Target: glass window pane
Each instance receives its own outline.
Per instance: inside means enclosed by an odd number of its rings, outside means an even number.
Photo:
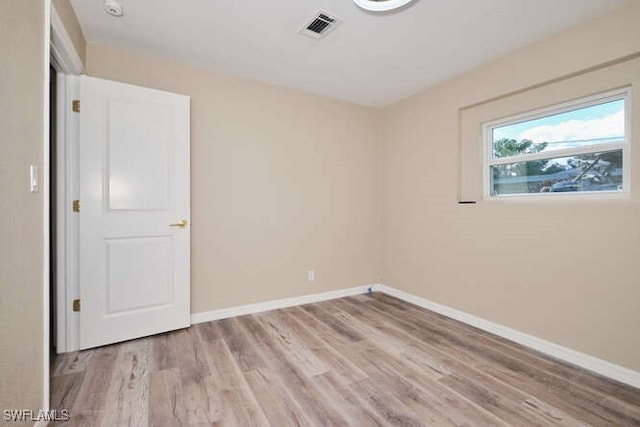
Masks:
[[[511,194],[572,192],[599,191],[617,191],[622,190],[623,180],[622,150],[614,150],[599,153],[585,154],[556,158],[491,166],[490,170],[491,178],[491,196]]]
[[[535,119],[498,127],[492,129],[492,136],[493,158],[501,158],[518,155],[545,152],[561,149],[581,147],[614,142],[625,142],[625,99],[613,101]]]

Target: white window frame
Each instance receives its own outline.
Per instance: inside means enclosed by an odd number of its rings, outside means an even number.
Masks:
[[[589,198],[629,198],[631,181],[630,166],[631,114],[631,87],[625,87],[581,98],[497,120],[484,123],[482,127],[483,141],[483,191],[485,200],[524,199]],[[602,143],[581,147],[567,148],[532,154],[525,154],[501,158],[493,158],[493,130],[497,128],[589,107],[617,100],[625,100],[625,138],[623,143]],[[622,190],[546,193],[524,193],[493,195],[491,185],[491,167],[497,165],[565,157],[582,154],[587,154],[622,149],[623,165],[623,181]]]

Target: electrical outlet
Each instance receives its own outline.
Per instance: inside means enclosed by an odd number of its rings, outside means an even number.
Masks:
[[[315,280],[315,272],[313,270],[309,270],[308,273],[308,281],[310,282],[314,282]]]

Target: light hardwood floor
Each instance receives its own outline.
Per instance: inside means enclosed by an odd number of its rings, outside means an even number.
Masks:
[[[640,390],[625,386],[558,362],[497,337],[379,293],[353,297],[195,325],[188,329],[57,357],[53,362],[51,388],[52,408],[69,410],[73,426],[269,426],[428,426],[464,425],[469,426],[592,425],[640,426]]]

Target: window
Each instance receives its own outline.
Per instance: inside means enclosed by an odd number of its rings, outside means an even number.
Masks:
[[[531,195],[548,196],[555,193],[603,194],[609,192],[628,192],[628,146],[629,90],[627,89],[591,97],[491,123],[485,124],[485,195],[491,198],[518,195]]]

